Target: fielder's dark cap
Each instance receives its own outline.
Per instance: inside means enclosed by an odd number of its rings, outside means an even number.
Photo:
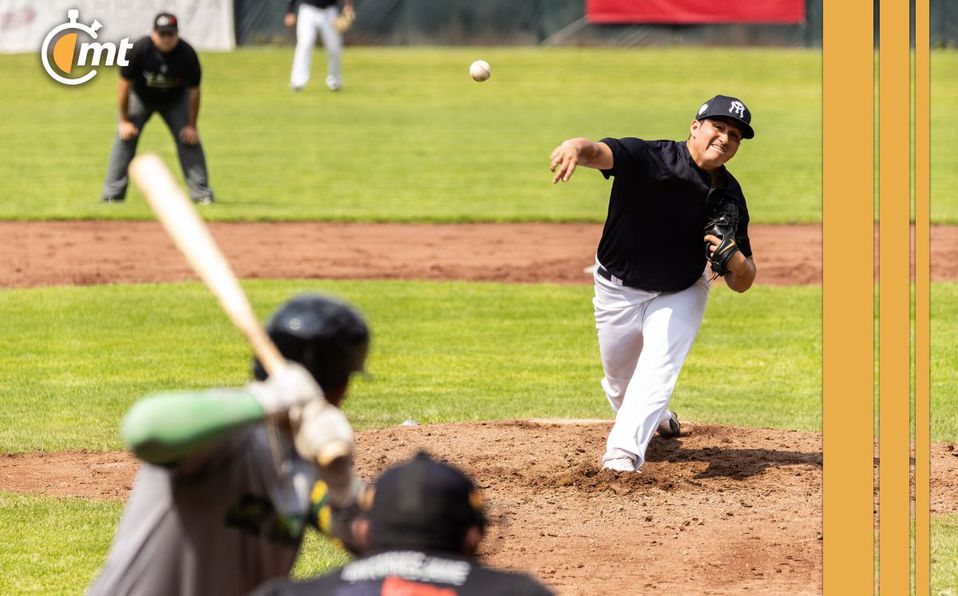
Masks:
[[[731,120],[742,130],[743,138],[750,139],[754,137],[754,131],[750,124],[752,114],[742,101],[737,98],[723,95],[718,95],[704,102],[693,119],[700,120],[710,118],[725,118]]]
[[[371,539],[373,550],[406,549],[460,553],[467,529],[475,526],[485,531],[486,519],[481,497],[473,481],[462,472],[452,466],[434,459],[427,452],[420,452],[409,461],[386,469],[360,502],[371,523]]]
[[[175,15],[168,13],[159,13],[154,20],[154,30],[161,33],[172,33],[178,31],[178,20]]]

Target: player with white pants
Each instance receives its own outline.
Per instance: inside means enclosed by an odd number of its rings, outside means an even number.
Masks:
[[[667,438],[681,433],[677,418],[669,408],[670,396],[702,322],[711,286],[706,264],[722,240],[704,232],[712,204],[727,202],[738,206],[740,221],[734,237],[737,248],[728,261],[724,280],[733,291],[744,292],[752,286],[756,272],[747,231],[748,213],[741,187],[723,165],[735,155],[742,139],[754,137],[750,112],[739,99],[718,95],[701,106],[691,124],[687,141],[647,141],[631,137],[594,142],[584,138],[566,140],[551,153],[553,182],[568,181],[579,164],[600,170],[606,178],[614,177],[607,218],[596,256],[594,309],[603,372],[602,387],[616,415],[602,460],[604,468],[622,472],[637,472],[644,463],[646,450],[656,429]]]
[[[335,24],[339,11],[336,0],[290,0],[285,20],[286,27],[296,27],[297,40],[290,80],[291,89],[298,91],[305,87],[309,80],[314,46],[316,42],[317,32],[321,36],[323,45],[326,51],[328,64],[326,81],[327,87],[335,92],[342,86],[341,57],[343,44],[341,35]],[[345,0],[344,7],[352,11],[352,0]]]
[[[710,282],[704,273],[691,287],[679,292],[652,292],[620,285],[595,274],[595,296],[593,300],[600,352],[604,374],[601,384],[617,418],[607,442],[607,453],[643,454],[656,430],[669,437],[679,433],[677,419],[669,409],[669,399],[683,364],[701,325],[710,289]],[[644,458],[638,458],[632,466],[638,468]]]

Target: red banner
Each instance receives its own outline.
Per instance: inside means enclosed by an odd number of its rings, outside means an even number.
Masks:
[[[595,24],[703,24],[726,23],[760,23],[793,24],[805,22],[805,0],[597,0],[586,0],[586,10],[587,22]]]

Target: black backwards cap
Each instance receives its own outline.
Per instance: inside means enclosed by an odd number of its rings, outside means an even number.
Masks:
[[[704,102],[693,119],[700,121],[709,118],[726,118],[735,122],[742,129],[744,139],[750,139],[754,137],[754,131],[750,124],[752,114],[742,101],[734,97],[718,95]]]
[[[434,459],[426,452],[420,452],[409,461],[386,469],[361,501],[372,526],[371,545],[374,551],[406,549],[457,553],[461,551],[466,531],[473,526],[478,526],[483,532],[486,526],[486,518],[481,498],[473,481],[463,473],[454,467]]]
[[[178,32],[178,21],[175,15],[168,13],[159,13],[154,20],[154,30],[161,33],[174,32]]]

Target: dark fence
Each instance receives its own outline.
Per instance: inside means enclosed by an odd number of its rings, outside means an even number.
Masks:
[[[361,45],[569,45],[592,46],[657,46],[680,45],[818,47],[822,44],[822,0],[806,0],[806,18],[804,23],[791,25],[732,24],[728,25],[589,25],[585,17],[585,0],[354,0],[358,19],[346,38],[347,43]],[[287,4],[286,0],[234,0],[237,43],[242,45],[292,43],[294,35],[282,25]],[[958,47],[958,0],[930,0],[931,42],[933,47]],[[874,13],[878,14],[877,0]]]

